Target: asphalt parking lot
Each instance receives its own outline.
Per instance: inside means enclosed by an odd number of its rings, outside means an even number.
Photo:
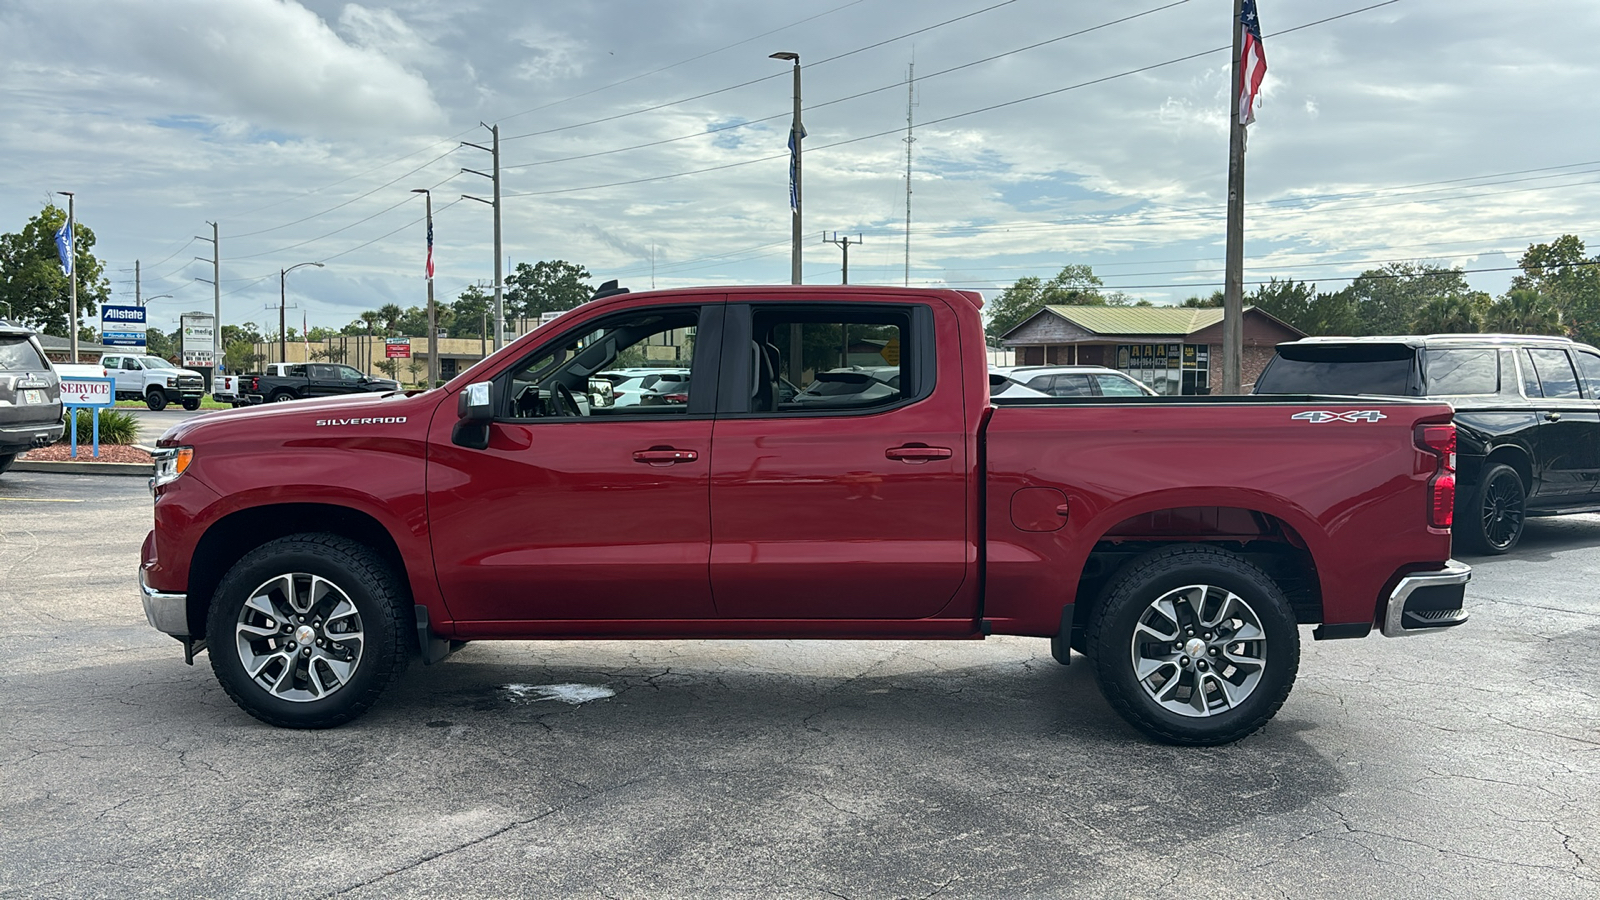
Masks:
[[[369,715],[347,727],[318,733],[274,730],[240,712],[213,681],[206,658],[185,667],[178,644],[146,625],[133,584],[139,546],[151,519],[143,480],[9,473],[0,482],[0,765],[7,852],[0,854],[0,896],[717,897],[1596,897],[1600,885],[1600,515],[1533,521],[1515,554],[1472,561],[1471,623],[1442,636],[1306,644],[1298,686],[1265,731],[1230,747],[1200,750],[1154,746],[1119,720],[1099,697],[1088,665],[1057,666],[1043,640],[995,639],[980,643],[667,641],[473,644],[437,668],[414,667]]]

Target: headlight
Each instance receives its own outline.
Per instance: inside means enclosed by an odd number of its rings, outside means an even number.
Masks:
[[[151,490],[174,481],[184,473],[192,460],[194,453],[193,447],[164,448],[154,451],[152,455],[156,473],[150,482]]]
[[[174,377],[166,377],[166,387],[177,387],[178,383],[178,378]]]

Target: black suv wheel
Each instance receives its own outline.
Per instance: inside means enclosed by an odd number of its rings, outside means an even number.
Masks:
[[[1472,495],[1471,502],[1463,509],[1456,523],[1456,529],[1468,546],[1477,551],[1492,554],[1503,554],[1513,549],[1520,539],[1525,521],[1526,488],[1516,470],[1504,464],[1496,464],[1487,469]]]

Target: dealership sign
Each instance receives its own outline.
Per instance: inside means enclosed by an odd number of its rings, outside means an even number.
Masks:
[[[60,379],[61,402],[68,407],[109,407],[114,405],[113,394],[114,379],[106,378],[65,376]]]
[[[108,346],[131,347],[142,348],[146,346],[146,311],[143,307],[130,306],[101,305],[101,342]]]
[[[386,358],[411,358],[410,338],[406,337],[386,338]]]

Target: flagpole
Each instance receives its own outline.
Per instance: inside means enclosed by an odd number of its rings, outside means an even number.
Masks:
[[[1242,288],[1245,152],[1245,127],[1239,106],[1239,93],[1242,82],[1243,0],[1234,0],[1232,78],[1226,106],[1230,124],[1229,132],[1228,195],[1225,247],[1225,274],[1222,365],[1222,394],[1235,395],[1241,393],[1242,345]]]
[[[70,359],[73,364],[79,363],[77,286],[76,273],[75,192],[59,192],[67,195],[69,199],[67,230],[68,242],[70,298],[69,304],[70,316],[69,328],[70,336]]]

